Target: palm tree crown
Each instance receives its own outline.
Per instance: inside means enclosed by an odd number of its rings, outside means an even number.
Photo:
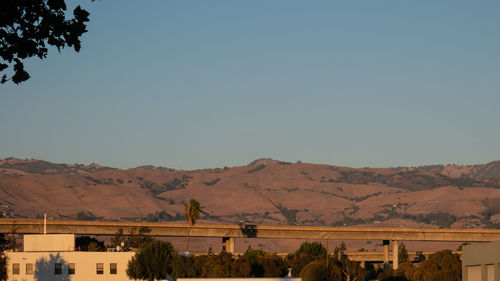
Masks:
[[[190,199],[189,204],[186,202],[184,203],[185,209],[186,218],[187,222],[190,226],[195,224],[199,218],[200,216],[201,207],[199,202],[195,199]]]
[[[185,204],[184,202],[186,219],[188,224],[187,237],[186,253],[189,253],[189,239],[190,229],[192,225],[194,225],[199,218],[200,216],[201,207],[199,202],[195,199],[191,199],[188,204],[186,201]]]

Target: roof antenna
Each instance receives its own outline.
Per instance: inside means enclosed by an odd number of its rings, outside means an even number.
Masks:
[[[47,218],[46,213],[44,213],[44,235],[46,235],[46,222]]]

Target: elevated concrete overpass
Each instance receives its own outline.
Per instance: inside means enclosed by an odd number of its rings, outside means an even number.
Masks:
[[[388,240],[423,241],[483,242],[500,241],[500,229],[476,229],[424,228],[374,228],[352,227],[329,227],[295,226],[238,225],[209,225],[199,224],[191,227],[190,236],[197,237],[221,237],[244,238],[303,239],[358,240]],[[187,235],[188,224],[106,221],[79,221],[47,220],[47,233],[59,233],[87,235],[113,235],[121,228],[125,234],[141,227],[147,227],[151,229],[151,235],[158,236],[180,237]],[[0,219],[0,233],[37,234],[43,233],[44,224],[43,219]]]
[[[391,240],[393,245],[393,266],[397,268],[399,241],[428,241],[479,242],[500,241],[500,229],[452,229],[446,228],[440,229],[432,228],[378,228],[291,226],[239,225],[208,225],[201,224],[190,227],[190,237],[221,237],[225,249],[230,252],[234,252],[234,238],[288,239],[349,240],[382,240],[384,247],[384,261],[389,262],[389,245]],[[147,227],[151,229],[150,234],[154,236],[181,237],[187,235],[188,229],[187,224],[165,223],[132,222],[98,221],[70,221],[48,220],[46,225],[47,233],[72,233],[82,235],[114,235],[120,228],[126,234],[141,227]],[[37,234],[43,233],[44,223],[42,219],[0,219],[0,233]]]

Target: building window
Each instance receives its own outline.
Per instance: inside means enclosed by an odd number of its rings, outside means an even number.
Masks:
[[[104,267],[103,263],[96,263],[96,273],[99,274],[104,274]]]
[[[117,263],[110,263],[110,274],[117,274]]]
[[[74,275],[75,273],[75,263],[69,263],[68,266],[68,275]]]
[[[54,274],[57,275],[61,275],[62,273],[62,263],[55,263],[55,267]]]
[[[34,272],[33,263],[27,263],[26,266],[26,275],[33,275]]]
[[[15,275],[19,275],[20,273],[20,264],[18,263],[13,263],[12,266],[12,274]]]

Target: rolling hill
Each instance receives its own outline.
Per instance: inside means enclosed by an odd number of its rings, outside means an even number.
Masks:
[[[0,202],[4,210],[12,217],[39,217],[45,212],[53,218],[64,219],[146,220],[157,221],[183,220],[183,203],[191,198],[199,199],[203,207],[202,220],[221,223],[237,223],[242,221],[260,224],[316,225],[337,226],[375,225],[386,226],[393,225],[419,227],[500,227],[500,161],[471,166],[442,165],[407,168],[355,168],[303,163],[290,163],[267,159],[259,159],[246,166],[185,171],[151,166],[146,166],[123,170],[98,165],[58,164],[40,160],[8,158],[0,161]]]

